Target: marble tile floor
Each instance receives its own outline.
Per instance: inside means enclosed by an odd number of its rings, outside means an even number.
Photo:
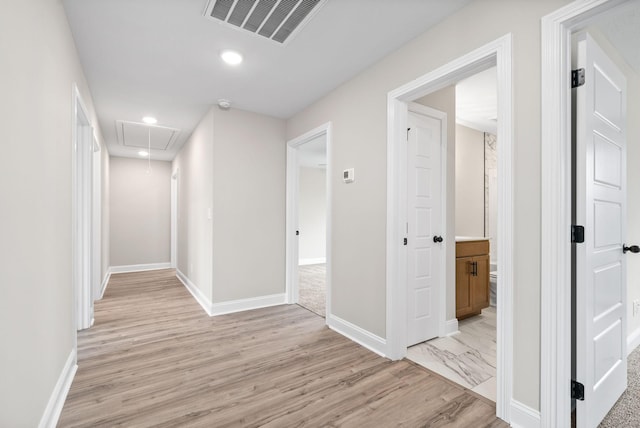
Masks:
[[[459,332],[447,337],[437,338],[409,347],[406,358],[491,400],[496,401],[496,310],[493,306],[483,310],[481,315],[468,318],[459,322]]]

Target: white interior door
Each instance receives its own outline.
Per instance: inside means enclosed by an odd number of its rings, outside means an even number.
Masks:
[[[441,147],[445,133],[442,123],[447,114],[432,109],[420,108],[420,113],[410,111],[408,119],[407,178],[407,252],[408,312],[407,347],[438,336],[439,326],[439,289],[441,285],[444,245],[442,241],[443,228],[441,214],[442,207],[441,182]],[[434,242],[439,238],[441,242]]]
[[[584,401],[577,401],[577,421],[579,427],[596,427],[627,387],[626,338],[626,267],[623,245],[625,241],[626,223],[626,81],[623,75],[587,33],[578,37],[576,67],[585,69],[585,84],[575,89],[576,129],[576,222],[585,227],[585,242],[576,246],[576,380],[584,385]]]

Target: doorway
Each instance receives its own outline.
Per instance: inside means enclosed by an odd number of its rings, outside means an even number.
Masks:
[[[442,215],[454,223],[455,237],[452,243],[455,247],[454,294],[446,297],[455,299],[455,311],[448,324],[456,327],[454,331],[447,331],[444,337],[438,334],[437,321],[420,326],[421,335],[417,339],[412,332],[412,311],[421,306],[421,313],[436,313],[418,299],[409,297],[408,305],[409,325],[408,345],[407,358],[495,402],[496,398],[497,282],[497,184],[497,107],[496,68],[492,67],[417,100],[417,105],[440,109],[455,123],[443,124],[448,134],[443,145],[446,150],[447,142],[454,148],[448,150],[454,158],[455,172],[441,175],[447,182],[441,189],[455,195],[455,209],[444,210]],[[416,261],[412,249],[413,238],[409,232],[408,259],[409,296],[411,296],[413,265]],[[420,215],[413,216],[409,207],[408,231],[412,230],[412,223],[420,221]],[[409,116],[409,134],[413,133],[412,114],[415,104],[411,104]],[[430,280],[437,281],[437,269],[428,269]],[[413,194],[411,187],[414,178],[409,177],[409,204]],[[444,252],[439,244],[431,253]],[[430,214],[426,217],[433,225],[434,215]],[[411,153],[409,153],[408,165],[411,176]],[[445,270],[451,260],[441,263]],[[439,240],[440,236],[434,236],[432,240]],[[414,143],[410,139],[409,148]]]
[[[496,407],[497,417],[510,421],[512,390],[512,325],[513,253],[512,133],[511,114],[512,99],[511,76],[511,35],[506,35],[484,46],[389,93],[388,98],[388,111],[389,122],[387,180],[388,184],[387,259],[387,337],[388,357],[399,360],[407,355],[407,251],[404,242],[407,221],[406,202],[406,153],[403,148],[403,142],[406,138],[408,103],[492,67],[496,67],[498,100],[497,136],[500,143],[497,152],[498,174],[498,224],[497,251],[499,260],[497,288],[500,296],[497,303]],[[440,287],[447,290],[440,297],[441,307],[445,309],[440,317],[438,331],[441,337],[458,330],[455,315],[455,285],[451,285],[455,278],[455,230],[453,222],[446,222],[444,240],[447,264],[443,269],[445,278]],[[448,207],[451,201],[449,197],[447,208],[450,213],[454,211]],[[449,163],[454,159],[448,155]]]
[[[330,160],[330,135],[331,125],[327,123],[287,143],[287,247],[286,252],[287,268],[287,302],[299,305],[326,319],[330,313],[330,223],[330,188],[329,183],[331,175]]]

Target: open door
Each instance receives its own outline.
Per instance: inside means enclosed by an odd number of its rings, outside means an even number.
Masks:
[[[438,336],[440,315],[439,296],[442,278],[442,263],[444,252],[443,235],[441,181],[441,147],[445,136],[446,122],[446,113],[426,107],[411,106],[413,110],[409,112],[407,138],[408,143],[407,156],[407,260],[408,270],[407,275],[408,289],[407,316],[408,328],[407,345],[410,346]]]
[[[584,73],[584,82],[574,89],[576,130],[575,165],[575,216],[577,224],[584,226],[584,242],[575,244],[576,291],[575,332],[575,371],[576,379],[584,388],[584,398],[577,397],[576,406],[577,427],[597,427],[627,387],[626,337],[626,267],[624,246],[626,227],[626,80],[624,76],[589,35],[584,33],[577,37],[574,68]]]

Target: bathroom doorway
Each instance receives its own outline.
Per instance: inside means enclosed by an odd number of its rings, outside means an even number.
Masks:
[[[401,359],[407,356],[407,319],[409,306],[407,280],[408,253],[405,241],[408,220],[406,187],[407,173],[406,157],[408,112],[411,102],[461,81],[480,72],[496,66],[497,92],[498,181],[498,266],[496,321],[497,330],[496,349],[496,415],[507,421],[511,420],[513,380],[513,299],[513,186],[512,61],[512,36],[507,34],[413,80],[389,92],[388,96],[387,229],[387,356],[393,359]],[[455,256],[455,222],[446,215],[444,219],[441,247],[444,254],[444,275],[440,287],[443,291],[438,296],[442,310],[439,322],[439,337],[445,337],[459,330],[456,317]],[[444,146],[446,183],[455,181],[454,143]],[[446,213],[455,213],[455,196],[445,187],[446,200],[441,203],[446,209]]]
[[[450,119],[447,128],[447,138],[455,153],[455,173],[444,176],[448,181],[445,187],[455,193],[455,216],[448,210],[448,218],[455,218],[455,251],[454,260],[447,259],[447,263],[455,263],[455,295],[448,294],[448,299],[455,298],[457,328],[448,334],[418,343],[408,348],[407,358],[495,402],[496,398],[497,278],[497,199],[498,180],[497,147],[497,90],[496,67],[492,67],[417,100],[414,103],[446,112]]]

